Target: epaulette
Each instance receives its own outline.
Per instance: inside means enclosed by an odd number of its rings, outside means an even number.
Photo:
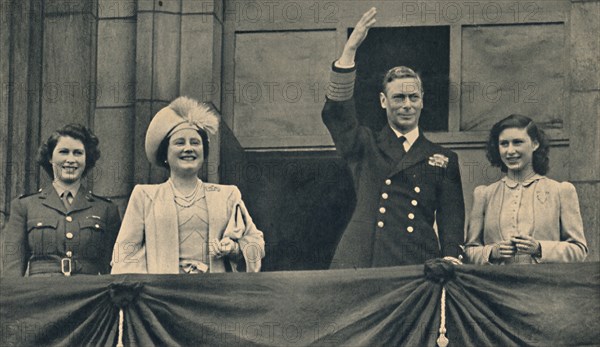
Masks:
[[[102,196],[96,194],[91,191],[89,191],[88,194],[94,197],[107,202],[112,202],[112,200],[110,198]]]
[[[19,195],[19,197],[17,198],[21,199],[34,195],[38,194],[42,192],[42,191],[41,187],[37,192],[30,193],[26,193]]]

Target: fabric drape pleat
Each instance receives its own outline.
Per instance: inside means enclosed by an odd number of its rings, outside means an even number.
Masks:
[[[412,266],[370,269],[286,272],[185,275],[130,275],[0,279],[0,300],[1,346],[115,346],[117,342],[120,307],[124,311],[123,340],[125,346],[202,346],[279,346],[283,345],[306,346],[435,346],[440,324],[440,300],[442,288],[446,287],[446,334],[451,346],[580,346],[600,344],[600,263],[566,264],[487,266],[462,265],[453,267],[453,274],[440,281],[424,276],[423,266]]]

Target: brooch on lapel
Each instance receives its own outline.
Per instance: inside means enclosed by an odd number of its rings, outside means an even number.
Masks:
[[[429,157],[428,164],[434,166],[440,167],[443,168],[447,168],[449,160],[448,157],[445,156],[441,154],[434,154],[433,156]]]
[[[205,189],[207,190],[205,191],[220,191],[220,188],[216,186],[212,185],[207,185]]]
[[[537,191],[536,193],[536,197],[538,201],[543,204],[547,201],[549,194],[549,192],[547,191]]]

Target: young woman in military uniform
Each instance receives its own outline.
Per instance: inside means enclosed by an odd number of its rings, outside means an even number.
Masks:
[[[120,217],[116,205],[106,198],[101,197],[85,189],[81,180],[94,166],[100,155],[97,137],[87,128],[78,124],[69,124],[54,132],[40,148],[38,162],[53,180],[51,184],[30,195],[23,195],[11,202],[11,211],[9,220],[2,234],[3,259],[3,276],[44,276],[84,274],[96,275],[109,273],[112,250],[120,224]]]

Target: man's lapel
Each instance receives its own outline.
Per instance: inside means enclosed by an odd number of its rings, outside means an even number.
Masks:
[[[393,131],[389,126],[385,126],[380,133],[378,137],[378,145],[381,150],[388,158],[391,163],[391,170],[388,177],[390,177],[429,158],[433,150],[431,143],[424,135],[422,131],[419,131],[419,136],[408,152],[404,153],[402,145]]]
[[[393,167],[405,154],[400,141],[388,124],[380,132],[377,140],[378,146],[387,158],[387,160]]]
[[[419,136],[408,152],[398,161],[392,170],[389,175],[390,177],[425,160],[428,160],[428,157],[431,156],[431,144],[424,136],[422,132],[420,132]]]

